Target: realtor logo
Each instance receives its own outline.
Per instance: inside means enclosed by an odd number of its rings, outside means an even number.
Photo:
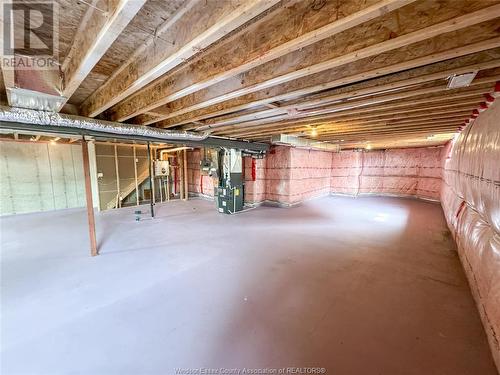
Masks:
[[[57,62],[58,48],[58,4],[52,1],[44,1],[8,2],[2,1],[1,14],[3,22],[2,29],[2,51],[3,57],[2,65],[12,67],[12,63],[17,68],[25,68],[27,63],[29,68],[50,68]],[[18,66],[21,62],[22,66]]]

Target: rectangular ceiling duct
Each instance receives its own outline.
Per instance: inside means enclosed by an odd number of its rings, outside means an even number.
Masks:
[[[447,88],[450,89],[454,89],[458,88],[467,87],[471,84],[475,77],[477,73],[477,71],[473,71],[475,72],[471,72],[457,75],[456,74],[450,77],[448,81],[448,85]]]
[[[335,152],[340,152],[340,145],[327,142],[318,141],[286,134],[280,134],[278,135],[273,135],[271,139],[271,144],[282,145],[286,145],[295,147],[306,148],[317,150]]]

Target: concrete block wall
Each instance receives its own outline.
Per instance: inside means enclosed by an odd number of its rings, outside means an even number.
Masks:
[[[66,144],[56,144],[28,142],[12,142],[2,141],[0,148],[0,192],[1,196],[0,214],[4,215],[80,207],[85,206],[85,194],[81,145],[77,144],[72,145]]]

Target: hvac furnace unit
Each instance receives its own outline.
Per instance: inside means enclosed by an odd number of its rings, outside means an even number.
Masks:
[[[241,150],[229,149],[224,149],[219,152],[219,184],[215,189],[215,193],[218,211],[222,213],[231,214],[243,210],[243,191],[244,185],[242,174],[242,159]]]

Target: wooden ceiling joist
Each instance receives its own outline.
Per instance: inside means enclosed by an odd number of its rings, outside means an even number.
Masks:
[[[299,121],[291,121],[252,127],[249,129],[239,129],[236,127],[232,130],[219,130],[212,133],[218,136],[221,132],[229,136],[234,136],[242,133],[253,132],[276,132],[277,129],[292,127],[301,127],[305,122],[309,126],[316,126],[325,124],[329,121],[340,121],[352,119],[368,121],[375,118],[419,115],[421,112],[432,114],[452,113],[461,111],[465,108],[471,110],[477,107],[484,98],[477,95],[475,98],[467,98],[462,100],[434,105],[429,105],[430,101],[426,101],[427,104],[423,106],[416,106],[413,101],[409,101],[398,103],[400,109],[394,108],[390,105],[385,107],[386,109],[379,109],[379,107],[368,108],[364,108],[360,110],[351,111],[347,114],[337,114],[330,116],[324,116],[317,119],[303,119]]]
[[[64,79],[64,87],[62,95],[67,101],[77,89],[127,25],[139,11],[147,0],[120,0],[118,1],[109,1],[105,3],[110,7],[105,14],[99,14],[100,10],[94,5],[89,7],[81,23],[70,51],[63,63],[62,68]],[[62,102],[59,111],[65,103],[66,102]],[[95,0],[92,3],[99,3],[99,1]]]
[[[182,63],[261,13],[275,5],[279,0],[251,0],[223,1],[214,6],[213,2],[208,2],[201,0],[191,0],[185,8],[171,21],[162,26],[159,34],[168,33],[170,38],[175,40],[169,47],[157,50],[154,40],[140,49],[140,53],[134,54],[134,59],[130,60],[122,67],[99,89],[90,96],[82,105],[82,114],[93,117],[115,104],[129,96]]]
[[[332,2],[326,3],[320,14],[313,9],[308,2],[295,2],[292,6],[273,13],[268,17],[250,28],[248,32],[243,33],[215,51],[210,51],[205,58],[180,71],[157,82],[112,110],[115,120],[123,121],[195,92],[213,85],[271,61],[376,18],[415,1],[416,0],[384,0],[339,19],[335,19],[321,27],[322,20],[331,18],[339,4]],[[257,50],[250,48],[240,48],[247,45],[250,32],[256,33],[262,29],[262,34],[258,35],[260,42]],[[301,22],[282,22],[282,17],[301,17]],[[281,44],[280,39],[286,38],[291,35],[300,35]],[[193,77],[201,77],[198,81],[193,82]]]
[[[295,123],[302,121],[322,120],[332,118],[331,114],[338,112],[348,111],[366,107],[379,108],[380,105],[388,102],[399,101],[399,103],[388,108],[393,108],[403,104],[400,101],[408,98],[434,94],[444,92],[442,98],[433,96],[432,101],[446,100],[450,98],[457,98],[457,95],[478,95],[488,92],[490,88],[488,84],[493,83],[500,79],[500,76],[486,77],[473,81],[473,86],[484,86],[474,90],[465,90],[461,89],[455,90],[448,90],[446,85],[437,86],[400,92],[393,94],[375,96],[359,100],[354,100],[344,103],[336,104],[323,108],[303,113],[296,114],[292,120]],[[285,120],[287,116],[276,116],[275,118],[251,121],[226,127],[226,130],[231,129],[239,130],[255,128],[255,126],[263,124],[270,126],[274,123],[275,128],[278,132],[280,125],[284,124],[280,121]],[[224,134],[229,134],[225,131]]]
[[[310,138],[318,141],[347,140],[364,140],[371,139],[371,140],[390,135],[407,134],[415,135],[424,133],[433,134],[447,133],[450,134],[456,133],[457,129],[457,125],[453,123],[444,123],[439,125],[427,124],[422,124],[417,128],[409,126],[410,127],[392,127],[384,130],[368,131],[366,130],[348,133],[344,131],[334,132],[312,138]],[[248,140],[261,142],[270,140],[271,136],[261,136],[259,137],[253,137],[245,138]],[[302,134],[294,134],[299,136]]]
[[[305,99],[297,100],[282,106],[245,115],[236,114],[217,119],[209,119],[204,121],[204,126],[195,128],[195,130],[200,131],[243,122],[274,116],[280,114],[285,114],[290,110],[301,110],[315,107],[338,101],[350,99],[351,100],[357,97],[367,95],[371,95],[397,89],[406,88],[415,85],[437,80],[442,80],[454,74],[459,74],[486,69],[495,68],[500,66],[500,58],[490,62],[479,64],[470,65],[457,69],[451,69],[440,72],[394,82],[388,83],[384,85],[376,85],[362,89],[323,96],[319,98]]]
[[[15,82],[14,69],[3,66],[1,66],[1,71],[3,84],[3,88],[5,91],[5,96],[9,104],[10,105],[11,105],[11,101],[9,93],[9,90],[15,86]],[[0,57],[4,57],[2,56],[4,55],[0,56]]]
[[[482,105],[495,82],[500,82],[500,0],[430,0],[344,0],[340,1],[268,0],[88,0],[80,4],[64,0],[63,13],[59,20],[59,46],[57,53],[57,68],[50,71],[3,68],[0,77],[0,102],[18,106],[130,123],[184,131],[209,132],[213,136],[269,142],[274,134],[287,134],[325,141],[339,142],[343,148],[384,147],[439,145],[452,138],[474,109]],[[466,87],[448,88],[451,76],[469,74],[472,82]],[[21,132],[16,136],[12,130],[7,138],[25,141],[28,135]],[[73,145],[79,138],[75,136],[63,141]],[[48,135],[40,140],[51,141]],[[51,29],[41,30],[48,35]]]
[[[368,123],[376,117],[368,118],[360,118],[354,115],[349,117],[333,118],[321,119],[314,121],[303,121],[302,123],[298,123],[290,121],[286,124],[281,124],[278,126],[256,129],[243,129],[238,131],[226,132],[226,136],[237,137],[242,137],[250,135],[263,134],[277,134],[282,132],[286,132],[290,129],[300,129],[325,126],[337,122],[348,121],[360,123]],[[479,102],[481,100],[476,97],[475,101]],[[412,106],[408,103],[405,103],[406,106]],[[428,103],[432,102],[430,99]]]
[[[332,135],[339,134],[344,138],[352,138],[357,137],[360,139],[365,138],[365,140],[368,135],[371,139],[376,139],[376,137],[387,135],[395,134],[395,135],[403,133],[406,134],[417,134],[425,132],[437,133],[441,132],[452,133],[456,132],[457,126],[452,123],[438,125],[426,124],[421,124],[417,130],[413,127],[393,127],[383,130],[366,130],[355,132],[341,132],[326,134],[323,136],[318,136],[317,139],[320,140],[327,140],[332,139]]]
[[[369,123],[352,122],[340,123],[331,123],[326,125],[314,127],[319,135],[325,135],[331,133],[337,133],[346,134],[353,131],[376,131],[399,126],[405,126],[413,128],[421,127],[422,125],[433,124],[431,125],[448,124],[453,124],[456,128],[462,123],[466,117],[464,114],[459,114],[454,116],[437,118],[438,119],[426,118],[419,118],[403,120],[383,121],[377,121]],[[285,129],[277,133],[257,133],[240,135],[239,138],[260,137],[270,136],[274,134],[295,134],[299,133],[305,135],[311,136],[312,127],[301,127],[303,128]]]
[[[337,55],[331,59],[324,61],[324,50],[317,48],[316,52],[311,46],[310,56],[311,54],[310,65],[302,68],[302,61],[298,61],[293,64],[288,64],[286,71],[282,75],[280,69],[277,74],[264,71],[265,66],[259,67],[257,71],[249,71],[244,80],[238,79],[225,81],[218,91],[214,86],[209,90],[198,91],[195,96],[190,95],[170,103],[168,107],[169,112],[164,118],[172,117],[220,103],[235,98],[296,80],[361,60],[375,56],[427,40],[494,19],[500,12],[500,3],[466,15],[455,18],[397,37],[347,53]],[[118,121],[129,118],[129,108],[125,105],[118,106],[110,114],[111,118]],[[464,35],[460,34],[460,39],[464,39]],[[145,109],[150,110],[154,109],[146,106]],[[268,80],[261,78],[268,76]]]
[[[238,133],[226,134],[229,136],[245,137],[251,135],[270,135],[278,133],[285,133],[305,131],[310,131],[314,128],[318,130],[322,129],[326,129],[330,126],[334,126],[337,124],[348,124],[351,122],[371,126],[378,123],[390,123],[399,121],[402,122],[409,122],[412,120],[426,120],[439,119],[453,117],[457,117],[463,120],[471,113],[474,108],[472,105],[467,107],[459,108],[453,108],[447,111],[428,111],[423,113],[394,115],[378,116],[361,118],[353,117],[335,119],[329,122],[324,122],[317,124],[295,124],[276,129],[267,129],[248,131],[246,132],[242,131]]]
[[[318,79],[320,83],[316,84],[308,80],[301,82],[299,87],[286,84],[278,86],[270,92],[263,91],[235,100],[225,102],[220,104],[214,109],[213,107],[182,113],[177,112],[165,113],[160,117],[157,116],[153,119],[146,116],[139,116],[137,123],[151,124],[156,123],[159,119],[164,118],[157,126],[167,128],[173,127],[193,121],[198,121],[208,117],[213,117],[266,104],[267,103],[285,100],[289,100],[326,90],[395,73],[402,72],[428,65],[431,67],[435,64],[459,57],[465,58],[469,55],[490,49],[495,52],[496,56],[500,56],[500,37],[492,39],[416,58],[406,61],[357,73],[340,78],[335,73],[330,81],[326,76],[324,80]],[[156,114],[162,114],[159,110]]]

